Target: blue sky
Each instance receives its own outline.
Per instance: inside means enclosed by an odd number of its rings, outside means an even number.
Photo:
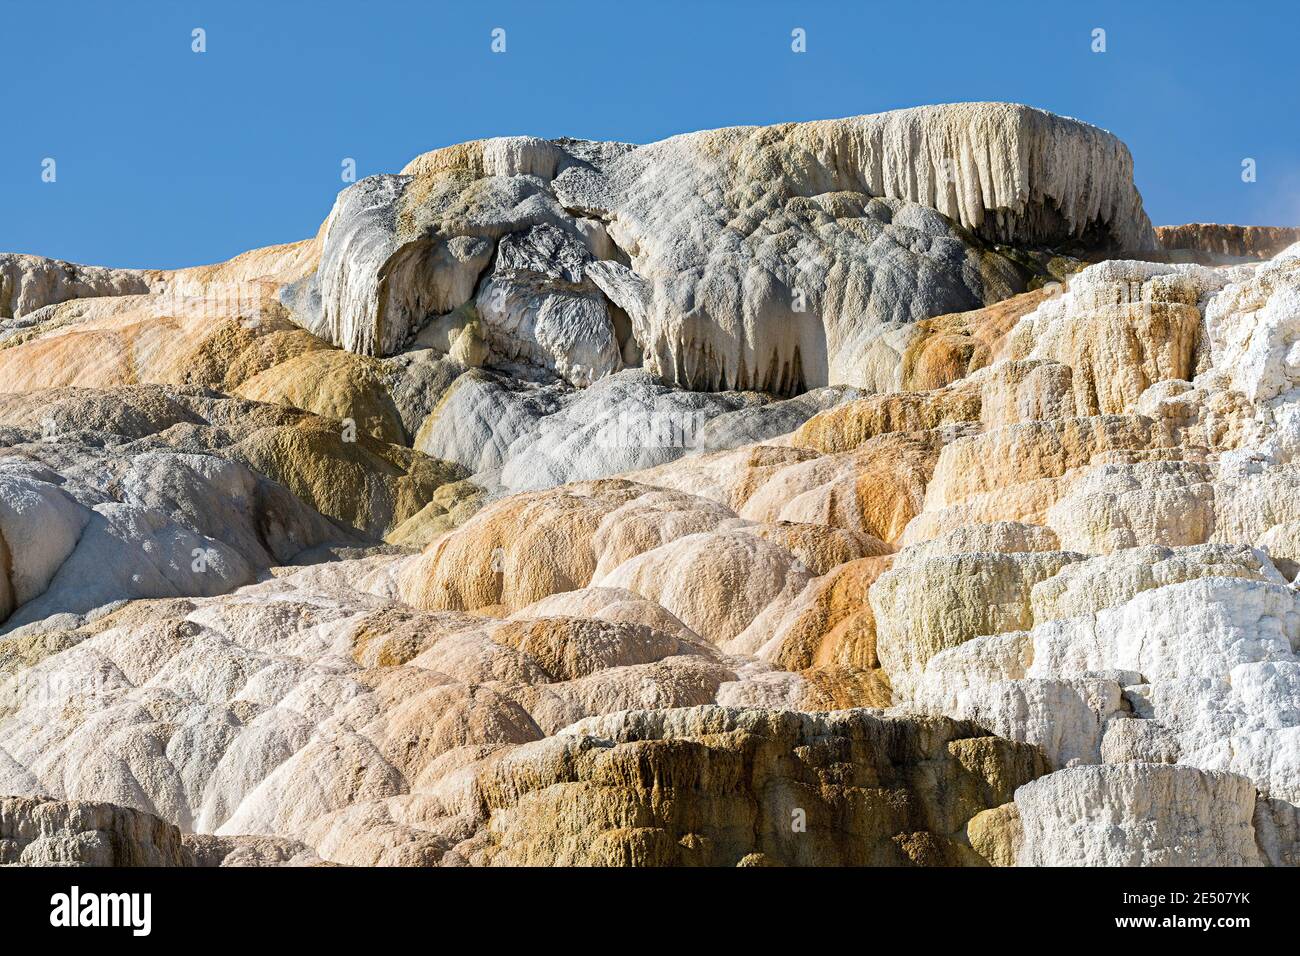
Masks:
[[[791,2],[499,2],[279,0],[114,0],[0,0],[7,107],[0,147],[0,248],[116,267],[174,267],[222,260],[243,250],[313,235],[339,191],[341,159],[355,157],[358,176],[395,171],[421,151],[473,138],[512,134],[648,141],[699,128],[844,116],[935,102],[1002,100],[1024,102],[1107,127],[1127,142],[1135,157],[1136,177],[1152,220],[1300,225],[1300,4],[1149,3]],[[807,31],[807,53],[792,54],[789,35],[796,26]],[[492,54],[490,31],[505,28],[507,53]],[[191,52],[191,30],[206,29],[207,53]],[[1257,182],[1240,181],[1244,157],[1256,159]],[[1091,32],[1106,29],[1107,52],[1091,52]],[[45,157],[57,160],[57,182],[40,180]]]

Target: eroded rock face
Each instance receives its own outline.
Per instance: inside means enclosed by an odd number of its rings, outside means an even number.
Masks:
[[[968,820],[1043,771],[1041,757],[1031,748],[984,736],[973,726],[934,718],[882,718],[859,711],[822,715],[700,708],[688,710],[626,713],[582,721],[550,739],[516,749],[480,775],[479,786],[488,816],[484,827],[448,856],[475,865],[761,866],[782,865],[962,865],[982,862],[964,837]]]
[[[254,836],[216,837],[186,834],[152,814],[104,802],[63,801],[37,797],[0,797],[0,865],[78,867],[285,866],[320,866],[321,860],[300,842]]]
[[[193,865],[194,859],[185,846],[178,828],[150,814],[106,803],[82,801],[67,802],[28,797],[0,797],[0,865],[53,866],[149,866],[160,867]]]
[[[389,355],[408,343],[431,318],[471,304],[493,358],[585,385],[627,366],[643,366],[668,383],[693,390],[755,389],[787,395],[830,384],[868,384],[908,323],[997,301],[1023,288],[1024,273],[988,243],[1151,248],[1155,239],[1131,180],[1131,160],[1124,146],[1102,130],[1024,107],[964,103],[824,122],[692,133],[642,147],[520,137],[462,144],[418,157],[398,176],[371,177],[343,191],[324,229],[320,270],[282,295],[298,322],[327,340],[360,354]]]
[[[1190,223],[1179,225],[1157,227],[1155,231],[1159,246],[1164,249],[1177,250],[1195,250],[1226,257],[1257,259],[1268,259],[1300,240],[1300,227],[1245,226],[1205,223]]]
[[[45,306],[79,298],[147,293],[151,289],[147,274],[137,270],[121,270],[75,264],[38,256],[6,254],[0,254],[0,318],[20,318]]]

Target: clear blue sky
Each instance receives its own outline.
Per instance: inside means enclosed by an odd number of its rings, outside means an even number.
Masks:
[[[246,249],[314,235],[340,187],[340,160],[355,157],[358,176],[395,171],[421,151],[473,138],[510,133],[646,141],[701,128],[844,116],[928,103],[974,100],[1015,100],[1084,119],[1119,134],[1135,155],[1137,181],[1153,220],[1300,225],[1300,13],[1295,2],[972,3],[937,0],[830,2],[533,2],[351,0],[156,0],[0,0],[6,111],[0,134],[0,248],[113,266],[173,267],[221,260]],[[807,30],[807,53],[790,52],[790,31]],[[49,156],[57,161],[57,182],[41,182],[41,162]],[[207,30],[207,53],[191,52],[191,29]],[[493,27],[506,29],[507,53],[489,50]],[[1257,160],[1257,182],[1241,182],[1242,157]],[[1106,29],[1107,53],[1090,51],[1094,27]]]

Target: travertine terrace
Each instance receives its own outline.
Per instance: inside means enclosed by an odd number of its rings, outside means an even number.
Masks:
[[[1153,229],[1136,188],[1130,151],[1106,130],[1025,106],[976,102],[817,122],[701,131],[646,145],[509,137],[445,146],[342,190],[316,236],[191,270],[122,270],[0,254],[0,863],[128,865],[1296,865],[1300,856],[1300,254],[1295,230],[1192,224]]]

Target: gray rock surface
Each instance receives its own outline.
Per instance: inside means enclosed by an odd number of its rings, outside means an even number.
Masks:
[[[659,384],[643,369],[630,369],[609,376],[582,390],[557,383],[542,385],[477,371],[462,376],[447,390],[437,410],[426,419],[415,436],[415,448],[431,456],[464,466],[481,485],[517,492],[648,468],[690,455],[773,439],[792,431],[817,412],[859,396],[858,390],[840,387],[822,388],[782,402],[754,392],[689,392]]]
[[[9,630],[59,612],[81,614],[119,600],[223,593],[254,580],[263,569],[290,562],[299,552],[324,545],[357,545],[364,537],[318,512],[283,486],[248,466],[240,442],[267,428],[284,427],[302,416],[282,409],[214,395],[201,389],[175,390],[143,387],[112,391],[61,389],[19,396],[0,396],[0,534],[7,573],[0,581],[0,626]]]

